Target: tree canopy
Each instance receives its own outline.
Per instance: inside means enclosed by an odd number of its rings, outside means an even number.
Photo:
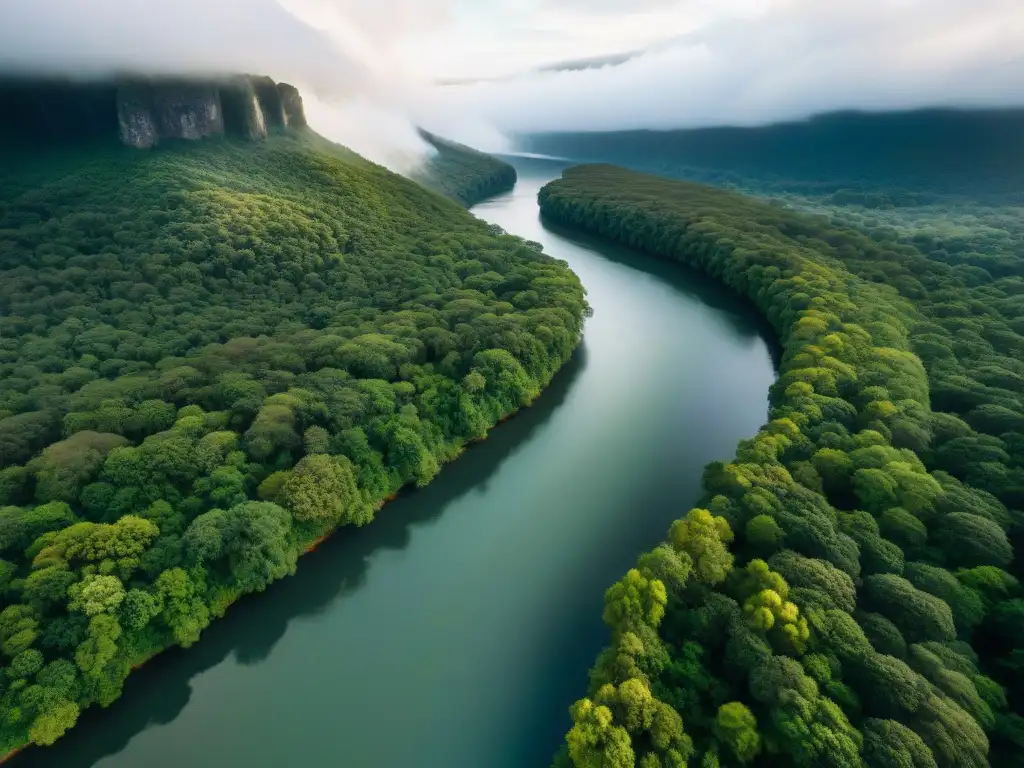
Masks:
[[[769,421],[754,438],[740,442],[734,460],[707,466],[701,505],[670,527],[667,539],[608,593],[633,596],[631,612],[604,613],[613,633],[592,674],[588,703],[606,686],[641,677],[655,698],[680,714],[697,765],[741,765],[961,767],[1019,763],[1024,756],[1021,664],[1024,611],[1013,548],[1021,533],[1016,512],[1024,446],[1019,430],[1024,379],[1015,379],[1015,350],[1024,348],[1016,303],[1009,301],[1009,284],[957,269],[916,249],[740,194],[599,165],[572,167],[538,194],[544,217],[706,272],[751,301],[770,322],[782,344],[781,372],[770,393]],[[639,756],[648,743],[609,707],[605,727],[613,732]],[[672,583],[653,611],[644,566],[648,577]],[[654,569],[673,558],[687,567]]]
[[[409,484],[422,485],[500,420],[531,402],[576,349],[587,308],[581,283],[565,264],[465,212],[459,205],[304,131],[289,131],[257,144],[225,139],[138,152],[100,145],[0,158],[0,425],[0,755],[25,743],[50,744],[72,726],[84,708],[116,700],[132,667],[172,644],[189,645],[238,598],[294,572],[298,555],[338,527],[367,525],[387,497]],[[453,196],[469,199],[508,182],[507,165],[448,146],[431,179]]]

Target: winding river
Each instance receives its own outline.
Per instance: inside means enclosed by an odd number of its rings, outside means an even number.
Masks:
[[[237,605],[190,649],[167,652],[131,677],[123,697],[106,711],[90,710],[75,730],[51,749],[31,749],[11,762],[15,766],[130,768],[332,766],[351,768],[536,768],[547,764],[568,726],[567,707],[585,690],[588,667],[607,638],[600,621],[603,590],[693,504],[704,464],[731,456],[737,440],[753,434],[766,417],[768,388],[774,377],[773,351],[752,310],[700,275],[544,226],[539,219],[535,193],[562,169],[557,163],[523,160],[516,191],[478,206],[474,213],[514,233],[543,243],[548,253],[568,261],[587,287],[593,309],[580,350],[533,407],[519,414],[449,467],[428,488],[402,496],[365,529],[343,532],[300,561],[298,574]]]

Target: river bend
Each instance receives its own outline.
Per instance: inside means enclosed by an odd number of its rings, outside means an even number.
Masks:
[[[568,262],[584,281],[593,310],[581,348],[538,401],[443,471],[433,484],[387,505],[373,524],[361,530],[345,530],[299,562],[299,573],[236,605],[190,649],[166,652],[130,678],[124,696],[107,710],[89,710],[71,733],[51,749],[32,749],[12,761],[15,766],[127,768],[341,766],[348,768],[535,768],[546,765],[568,726],[567,706],[585,691],[587,670],[607,638],[600,621],[603,590],[696,501],[701,470],[710,459],[731,457],[738,439],[753,435],[766,418],[768,389],[775,375],[771,348],[753,310],[701,275],[541,225],[535,193],[562,168],[550,162],[519,160],[520,181],[513,192],[480,205],[473,212],[513,233],[543,243],[547,252]]]

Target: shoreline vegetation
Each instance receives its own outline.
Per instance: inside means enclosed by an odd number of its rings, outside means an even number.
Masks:
[[[132,668],[172,645],[189,646],[237,600],[295,572],[297,558],[339,527],[365,525],[402,487],[427,485],[444,465],[537,397],[578,346],[588,309],[583,288],[566,264],[543,254],[540,247],[478,220],[458,205],[306,131],[289,131],[255,144],[220,138],[144,152],[109,146],[69,148],[18,159],[0,182],[0,592],[5,603],[0,613],[0,750],[10,755],[28,743],[51,744],[74,725],[82,708],[116,701]],[[463,165],[452,189],[472,179],[471,163]]]
[[[501,417],[485,435],[468,440],[459,455],[455,457],[453,461],[461,456],[464,451],[480,444],[487,440],[491,431],[515,417],[525,408],[532,407],[537,400],[533,399],[519,408]],[[312,553],[328,540],[340,532],[343,528],[339,527],[325,533],[315,540],[307,545],[299,557]],[[174,645],[169,645],[154,651],[144,658],[134,660],[130,668],[130,672],[134,673],[142,668],[152,660],[161,654],[171,649]],[[15,748],[6,754],[0,756],[0,765],[6,763],[25,750],[34,745],[30,743]],[[387,504],[398,499],[403,491],[412,490],[409,486],[384,498],[377,510],[379,514]],[[255,593],[250,593],[237,596],[236,602]],[[225,616],[227,609],[232,606],[228,605],[225,610]]]
[[[706,272],[755,304],[777,332],[783,351],[779,380],[771,387],[769,421],[754,438],[740,442],[734,460],[707,465],[702,502],[672,525],[665,539],[605,593],[604,619],[612,640],[594,664],[587,694],[571,707],[572,726],[554,765],[581,768],[658,768],[778,765],[886,768],[962,768],[1020,764],[1024,739],[1021,709],[1024,608],[1013,544],[1021,538],[1015,475],[1021,428],[1012,408],[978,401],[1020,393],[1011,358],[1021,344],[1017,311],[996,296],[1017,296],[1018,276],[982,278],[970,267],[928,259],[918,249],[729,191],[650,176],[603,164],[573,167],[538,193],[544,218]],[[1009,368],[1000,393],[989,387],[957,400],[958,365]],[[996,309],[979,306],[971,291],[986,290]],[[992,342],[964,345],[966,327]],[[987,449],[987,473],[977,467]]]

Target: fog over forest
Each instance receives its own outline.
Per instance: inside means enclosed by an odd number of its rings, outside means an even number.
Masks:
[[[196,0],[157,5],[143,0],[0,0],[0,69],[93,75],[129,69],[160,72],[249,70],[297,83],[308,97],[313,126],[379,160],[427,151],[412,129],[413,122],[490,151],[509,148],[508,137],[520,132],[760,124],[839,109],[899,109],[926,106],[1003,106],[1024,104],[1024,12],[1017,0],[840,0],[825,4],[811,0],[736,0],[714,3],[703,0],[538,0],[517,3],[495,0],[223,0],[214,4]],[[553,64],[591,59],[617,63],[559,71]]]

